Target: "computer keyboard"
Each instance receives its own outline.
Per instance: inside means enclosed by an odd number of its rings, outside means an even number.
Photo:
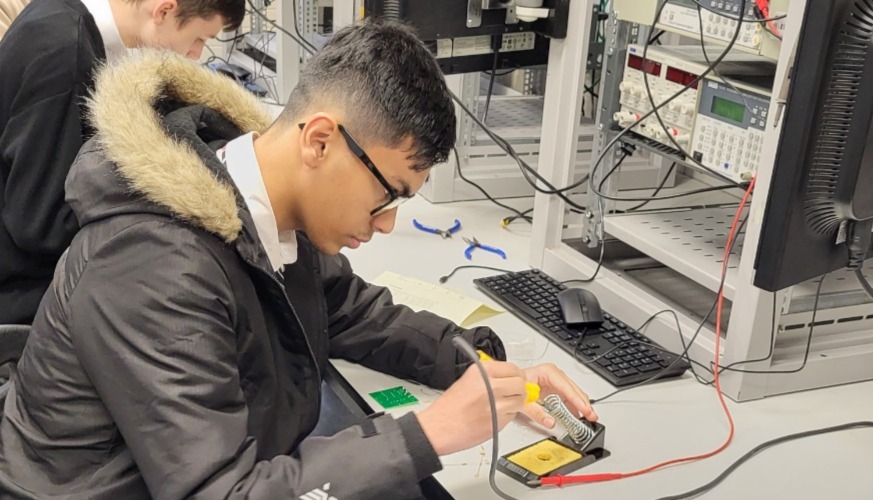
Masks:
[[[556,295],[567,287],[539,270],[528,270],[473,280],[475,285],[489,296],[530,325],[616,387],[632,385],[650,378],[659,372],[664,371],[657,380],[680,376],[689,366],[686,360],[681,359],[673,363],[677,356],[669,352],[616,317],[604,311],[604,322],[598,327],[577,328],[565,326]]]

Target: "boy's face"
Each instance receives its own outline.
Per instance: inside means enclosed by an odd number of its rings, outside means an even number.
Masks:
[[[310,203],[303,207],[305,231],[316,248],[325,253],[332,255],[338,253],[344,246],[353,249],[370,240],[375,232],[388,233],[393,230],[398,208],[393,208],[374,214],[370,212],[389,202],[391,198],[384,187],[360,157],[355,154],[341,133],[337,130],[327,142],[324,159],[325,165],[318,183],[314,185]],[[414,195],[424,183],[428,174],[427,170],[419,172],[412,169],[413,162],[410,158],[412,139],[410,138],[393,148],[379,145],[369,145],[362,148],[366,156],[388,184],[402,198]]]
[[[166,49],[188,57],[192,59],[199,59],[204,48],[206,41],[217,36],[225,26],[225,21],[220,15],[213,15],[206,18],[196,17],[188,20],[184,26],[180,26],[178,16],[178,6],[175,0],[159,0],[151,12],[151,22],[142,37],[145,46]]]

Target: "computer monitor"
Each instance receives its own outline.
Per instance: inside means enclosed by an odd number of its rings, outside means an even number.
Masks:
[[[873,0],[808,0],[797,48],[782,130],[766,208],[756,261],[755,286],[770,291],[776,291],[841,268],[859,268],[869,250],[873,223]]]

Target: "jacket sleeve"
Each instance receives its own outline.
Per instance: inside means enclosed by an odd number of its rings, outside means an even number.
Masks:
[[[293,454],[262,462],[256,459],[258,443],[247,433],[248,413],[236,360],[238,339],[232,324],[239,313],[232,300],[229,278],[216,255],[227,248],[173,224],[143,222],[113,237],[92,255],[69,300],[69,323],[77,356],[118,429],[152,496],[159,499],[196,498],[297,498],[319,488],[338,498],[411,498],[421,495],[417,482],[441,468],[438,460],[413,413],[396,420],[386,415],[371,420],[372,428],[351,427],[331,437],[314,437],[303,440]]]
[[[321,269],[324,278],[329,314],[330,351],[332,357],[343,358],[392,375],[417,381],[439,389],[448,388],[471,363],[451,342],[452,336],[461,335],[477,349],[481,349],[496,359],[505,360],[506,356],[502,342],[492,330],[486,327],[463,329],[446,319],[426,311],[415,312],[403,305],[394,305],[389,289],[369,284],[353,273],[347,258],[341,254],[336,256],[320,255]]]
[[[64,200],[64,185],[67,174],[82,144],[83,125],[79,100],[86,91],[78,80],[75,54],[59,48],[56,53],[43,54],[28,65],[14,99],[9,121],[0,130],[0,155],[9,168],[5,173],[4,202],[0,215],[6,228],[16,245],[27,251],[59,256],[68,245],[78,229],[76,217]]]

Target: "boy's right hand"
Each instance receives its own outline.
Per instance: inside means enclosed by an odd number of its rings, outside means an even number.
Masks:
[[[437,454],[441,456],[463,450],[484,442],[492,436],[492,418],[486,388],[479,371],[475,365],[471,365],[461,377],[427,408],[416,415],[421,426]],[[502,429],[514,418],[516,414],[524,409],[526,396],[526,378],[522,370],[511,363],[492,361],[483,365],[488,376],[494,393],[498,420],[498,430]]]

